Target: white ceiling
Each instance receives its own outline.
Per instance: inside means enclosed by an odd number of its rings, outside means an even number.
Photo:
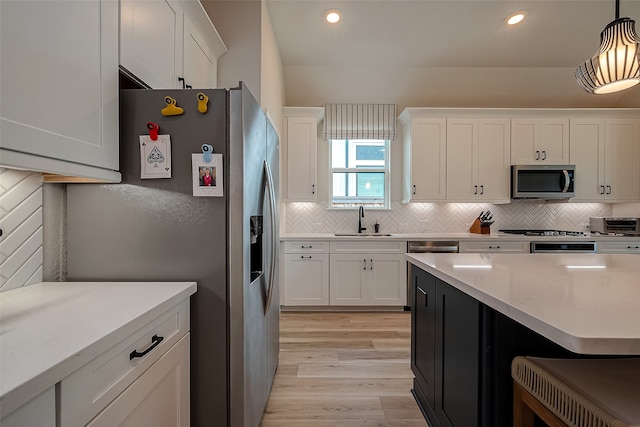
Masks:
[[[572,70],[594,54],[599,45],[599,36],[604,27],[615,18],[615,0],[274,0],[266,0],[283,62],[288,105],[309,106],[346,102],[390,102],[405,106],[468,107],[640,107],[640,87],[616,94],[595,96],[587,94],[576,83]],[[640,0],[621,0],[620,14],[640,22]],[[516,10],[526,10],[526,20],[516,27],[507,28],[505,18]],[[343,17],[338,25],[324,23],[324,12],[331,8],[341,9]]]

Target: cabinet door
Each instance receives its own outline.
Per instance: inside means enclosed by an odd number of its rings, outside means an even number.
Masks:
[[[183,74],[186,84],[195,89],[215,88],[217,77],[217,59],[207,46],[204,38],[196,29],[189,19],[185,17],[184,22],[184,51]]]
[[[458,119],[452,118],[447,120],[447,200],[454,201],[463,201],[476,200],[479,193],[478,174],[478,165],[477,161],[478,155],[478,143],[477,120],[471,119]]]
[[[339,255],[331,255],[330,260],[330,305],[369,305],[368,289],[370,258],[367,254],[341,254]]]
[[[190,334],[188,333],[87,425],[91,427],[128,427],[150,426],[161,427],[188,427],[190,423]]]
[[[120,64],[127,70],[153,89],[182,88],[182,84],[178,82],[178,78],[182,73],[182,55],[183,13],[175,0],[159,0],[155,1],[141,0],[121,0],[120,37]]]
[[[435,411],[435,371],[436,341],[436,286],[435,277],[412,265],[411,271],[412,315],[412,370],[422,392],[426,398],[426,403],[431,411]]]
[[[284,305],[325,305],[329,305],[329,254],[286,254],[284,261]]]
[[[369,304],[374,305],[383,305],[402,306],[406,305],[406,262],[404,254],[382,254],[369,257],[370,280],[368,294],[369,292]]]
[[[67,171],[48,167],[45,159],[55,159],[82,165],[88,165],[113,171],[119,169],[118,140],[118,2],[109,0],[55,1],[0,1],[0,35],[2,55],[0,78],[0,90],[2,101],[0,124],[3,151],[12,150],[39,164],[37,170],[63,173]],[[11,165],[33,168],[35,163]],[[36,156],[42,164],[28,156]]]
[[[568,164],[569,158],[569,120],[565,118],[541,118],[537,119],[511,119],[511,164]]]
[[[485,201],[510,203],[510,119],[483,119],[478,122],[478,171],[479,199]]]
[[[570,131],[570,163],[576,165],[575,201],[603,201],[605,190],[604,163],[598,160],[604,156],[605,120],[591,119],[572,119]]]
[[[611,119],[606,121],[605,134],[604,162],[605,178],[605,195],[607,200],[616,201],[640,201],[640,120]]]
[[[308,118],[288,117],[286,127],[287,132],[286,143],[286,153],[287,163],[286,168],[287,178],[285,182],[286,188],[286,198],[290,201],[316,201],[317,186],[316,182],[317,176],[317,120],[314,118]]]
[[[417,118],[410,121],[410,129],[405,136],[404,144],[405,183],[404,202],[412,201],[423,202],[437,200],[445,200],[446,196],[446,118],[440,118],[429,119],[423,118]]]
[[[442,426],[453,427],[471,427],[480,425],[479,399],[480,369],[480,305],[478,301],[436,278],[437,294],[436,317],[437,321],[436,336],[436,372],[435,379],[437,392],[435,396],[436,415]]]
[[[56,427],[56,407],[55,388],[52,386],[5,417],[0,420],[1,427]]]

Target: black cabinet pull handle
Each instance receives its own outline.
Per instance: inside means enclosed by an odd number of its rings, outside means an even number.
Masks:
[[[162,342],[164,338],[160,336],[156,335],[154,335],[151,340],[152,344],[152,345],[142,352],[138,352],[137,350],[132,351],[130,354],[130,360],[133,360],[135,358],[139,358],[143,357],[150,352],[155,348]]]
[[[184,78],[182,77],[178,77],[178,81],[182,83],[182,88],[185,89],[186,87],[186,83]]]
[[[474,185],[474,194],[477,195],[478,193],[478,186],[476,185]]]
[[[538,150],[536,150],[536,156],[535,160],[539,160],[540,158],[540,151]]]
[[[303,256],[303,255],[299,258],[304,259],[312,259],[312,256]]]
[[[373,259],[370,259],[370,264],[371,262],[370,269],[371,270],[373,270]]]
[[[484,193],[484,186],[482,185],[480,185],[481,192],[480,193],[482,196]]]
[[[413,195],[416,195],[416,185],[413,185]]]
[[[312,187],[312,195],[315,195],[315,184],[313,184]]]
[[[187,84],[186,87],[188,89],[192,89],[192,86]]]
[[[366,259],[363,260],[364,264],[363,270],[366,270]]]

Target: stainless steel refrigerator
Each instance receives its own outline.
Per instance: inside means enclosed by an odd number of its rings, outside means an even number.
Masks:
[[[279,144],[277,134],[250,91],[241,83],[238,89],[186,90],[120,90],[120,158],[122,184],[80,184],[67,186],[67,260],[68,280],[83,281],[196,281],[198,289],[191,302],[191,422],[193,426],[258,427],[265,407],[278,363],[279,329],[277,197],[279,161]],[[148,134],[147,122],[159,124],[159,134],[169,134],[171,139],[171,178],[141,180],[141,169],[139,136]],[[191,154],[202,152],[202,144],[212,145],[214,154],[223,154],[223,197],[194,197]],[[185,110],[182,115],[168,116],[161,114],[167,95]],[[201,92],[208,96],[207,113],[199,112],[197,96]]]

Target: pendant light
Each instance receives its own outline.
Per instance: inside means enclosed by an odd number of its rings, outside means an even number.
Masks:
[[[601,46],[594,56],[575,69],[575,77],[582,88],[591,94],[605,94],[620,91],[640,84],[640,39],[635,30],[635,21],[627,17],[619,18],[619,0],[616,0],[616,19],[607,25],[601,33]]]

